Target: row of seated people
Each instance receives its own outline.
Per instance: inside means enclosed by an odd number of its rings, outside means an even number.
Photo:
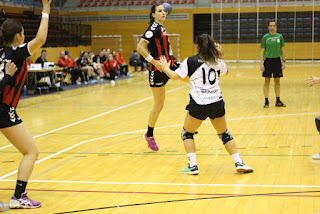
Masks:
[[[129,74],[127,65],[123,58],[122,49],[115,53],[115,57],[111,52],[110,49],[103,49],[96,55],[94,55],[93,52],[82,52],[79,57],[74,61],[71,56],[69,51],[61,52],[58,61],[58,65],[65,68],[65,72],[70,74],[72,83],[81,84],[95,83],[99,80],[108,79],[113,87],[115,83],[115,77],[119,75],[125,76]],[[79,78],[82,81],[78,81]]]
[[[110,0],[102,0],[102,2],[98,1],[92,2],[86,2],[84,1],[86,0],[81,0],[85,2],[81,2],[78,5],[78,7],[94,7],[113,6],[124,6],[143,5],[153,5],[158,3],[161,4],[166,3],[164,2],[171,4],[194,4],[195,2],[195,0],[172,0],[174,1],[168,0],[166,1],[162,0],[158,1],[154,0],[144,0],[146,1],[139,0],[135,1],[117,0],[116,1]]]
[[[60,56],[58,60],[58,65],[64,68],[62,73],[64,77],[70,77],[70,83],[80,85],[82,84],[95,83],[100,80],[108,79],[113,87],[115,84],[115,77],[121,75],[125,76],[129,75],[128,70],[128,66],[123,58],[122,49],[117,52],[114,51],[114,56],[109,49],[102,49],[96,56],[91,52],[81,52],[80,56],[74,60],[71,56],[70,51],[61,51]],[[30,89],[35,89],[35,79],[37,79],[37,83],[43,77],[47,76],[50,78],[51,86],[55,86],[56,73],[52,71],[53,72],[37,72],[36,74],[31,72],[29,74],[27,88]],[[47,62],[47,50],[42,50],[40,55],[37,59],[35,63],[41,63],[43,68],[45,62]],[[29,65],[33,63],[30,57],[27,61]],[[36,75],[36,78],[33,76]],[[66,82],[69,82],[67,79]]]

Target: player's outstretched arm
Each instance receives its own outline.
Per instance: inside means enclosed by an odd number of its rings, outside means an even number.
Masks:
[[[161,70],[161,67],[159,65],[158,61],[157,61],[151,57],[150,53],[149,55],[148,46],[147,48],[148,43],[145,40],[141,39],[137,46],[137,50],[140,54],[141,55],[150,63],[156,67],[157,69]]]
[[[32,55],[39,49],[43,46],[46,41],[48,32],[49,17],[50,11],[50,7],[52,0],[42,0],[43,8],[42,13],[42,17],[38,31],[36,36],[29,44],[29,50],[31,55]]]
[[[307,85],[311,87],[312,86],[316,84],[319,84],[320,82],[320,78],[311,76],[311,77],[306,79],[307,81]]]
[[[162,71],[166,73],[170,79],[177,80],[179,79],[182,80],[180,76],[175,72],[170,69],[170,65],[171,61],[167,62],[166,58],[163,56],[161,56],[159,62],[158,60],[159,64],[159,67],[160,65],[161,71]]]

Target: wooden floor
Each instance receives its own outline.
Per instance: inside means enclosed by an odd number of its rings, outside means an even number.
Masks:
[[[11,210],[6,213],[33,213],[37,214],[56,213],[150,213],[172,213],[267,214],[271,213],[308,214],[320,213],[320,161],[311,160],[311,156],[320,151],[320,137],[314,123],[314,115],[320,111],[320,86],[308,88],[305,79],[311,75],[320,76],[320,65],[302,64],[288,64],[281,82],[281,99],[287,104],[286,108],[274,108],[275,98],[272,82],[270,93],[270,109],[263,109],[264,100],[262,89],[264,81],[258,68],[258,64],[242,64],[229,64],[230,75],[221,77],[221,85],[225,102],[229,128],[236,141],[241,157],[246,163],[254,168],[254,174],[237,174],[232,159],[227,153],[209,122],[205,121],[195,137],[197,148],[197,158],[200,174],[195,177],[179,173],[188,163],[180,135],[186,113],[185,106],[188,102],[188,86],[185,82],[171,81],[167,84],[167,90],[165,106],[159,118],[155,135],[160,149],[157,153],[149,150],[142,137],[145,132],[149,112],[153,103],[151,91],[148,85],[147,74],[141,72],[134,78],[117,81],[115,88],[108,85],[98,85],[21,100],[17,111],[35,138],[40,151],[39,158],[28,186],[28,194],[31,198],[42,202],[42,208],[34,210]],[[17,168],[22,155],[0,134],[0,198],[7,203],[14,191]]]

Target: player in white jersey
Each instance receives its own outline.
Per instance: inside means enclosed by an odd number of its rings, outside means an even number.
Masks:
[[[225,63],[220,59],[221,55],[221,52],[218,44],[214,43],[213,39],[207,34],[202,34],[197,37],[196,42],[198,46],[199,54],[185,59],[181,64],[179,68],[173,71],[169,68],[170,63],[166,62],[165,57],[161,57],[160,61],[161,69],[164,72],[173,80],[184,79],[188,76],[189,77],[190,87],[189,93],[190,97],[190,102],[185,109],[189,111],[186,116],[183,129],[181,135],[189,161],[188,167],[182,170],[182,173],[187,174],[198,174],[199,172],[196,161],[196,147],[194,142],[193,135],[207,117],[209,117],[213,126],[216,130],[226,149],[234,160],[237,172],[253,172],[253,169],[242,161],[236,147],[235,141],[227,128],[225,116],[224,102],[222,96],[219,84],[220,73],[227,73],[228,71]]]
[[[311,77],[307,79],[307,85],[311,87],[312,86],[316,84],[320,84],[320,78],[311,76]],[[319,112],[318,116],[315,117],[315,121],[317,129],[319,132],[320,134],[320,114]],[[312,156],[312,159],[316,160],[320,160],[320,152]]]

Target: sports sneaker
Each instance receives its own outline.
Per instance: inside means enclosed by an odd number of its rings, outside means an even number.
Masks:
[[[115,86],[115,81],[113,80],[110,81],[112,87]]]
[[[196,175],[200,173],[199,172],[197,165],[196,165],[192,167],[191,168],[189,163],[188,165],[189,166],[181,170],[183,171],[180,171],[184,174]]]
[[[9,205],[5,203],[4,204],[1,200],[0,202],[0,212],[6,211],[9,210]]]
[[[158,151],[159,149],[155,141],[154,136],[150,137],[147,137],[147,133],[145,133],[144,136],[143,136],[147,143],[149,148],[154,151]]]
[[[264,107],[265,108],[269,108],[269,102],[265,102]]]
[[[13,195],[10,201],[10,208],[15,209],[23,208],[24,209],[30,209],[37,208],[41,207],[41,203],[36,201],[31,200],[27,195],[27,192],[22,193],[22,194],[20,199],[16,199]]]
[[[286,106],[282,101],[278,100],[277,99],[275,106],[278,107],[286,107]]]
[[[320,160],[320,153],[318,153],[314,155],[313,154],[312,159],[316,160]]]
[[[236,164],[235,162],[236,171],[242,173],[248,173],[253,172],[253,168],[247,165],[242,162],[241,164],[241,162],[237,162]]]

